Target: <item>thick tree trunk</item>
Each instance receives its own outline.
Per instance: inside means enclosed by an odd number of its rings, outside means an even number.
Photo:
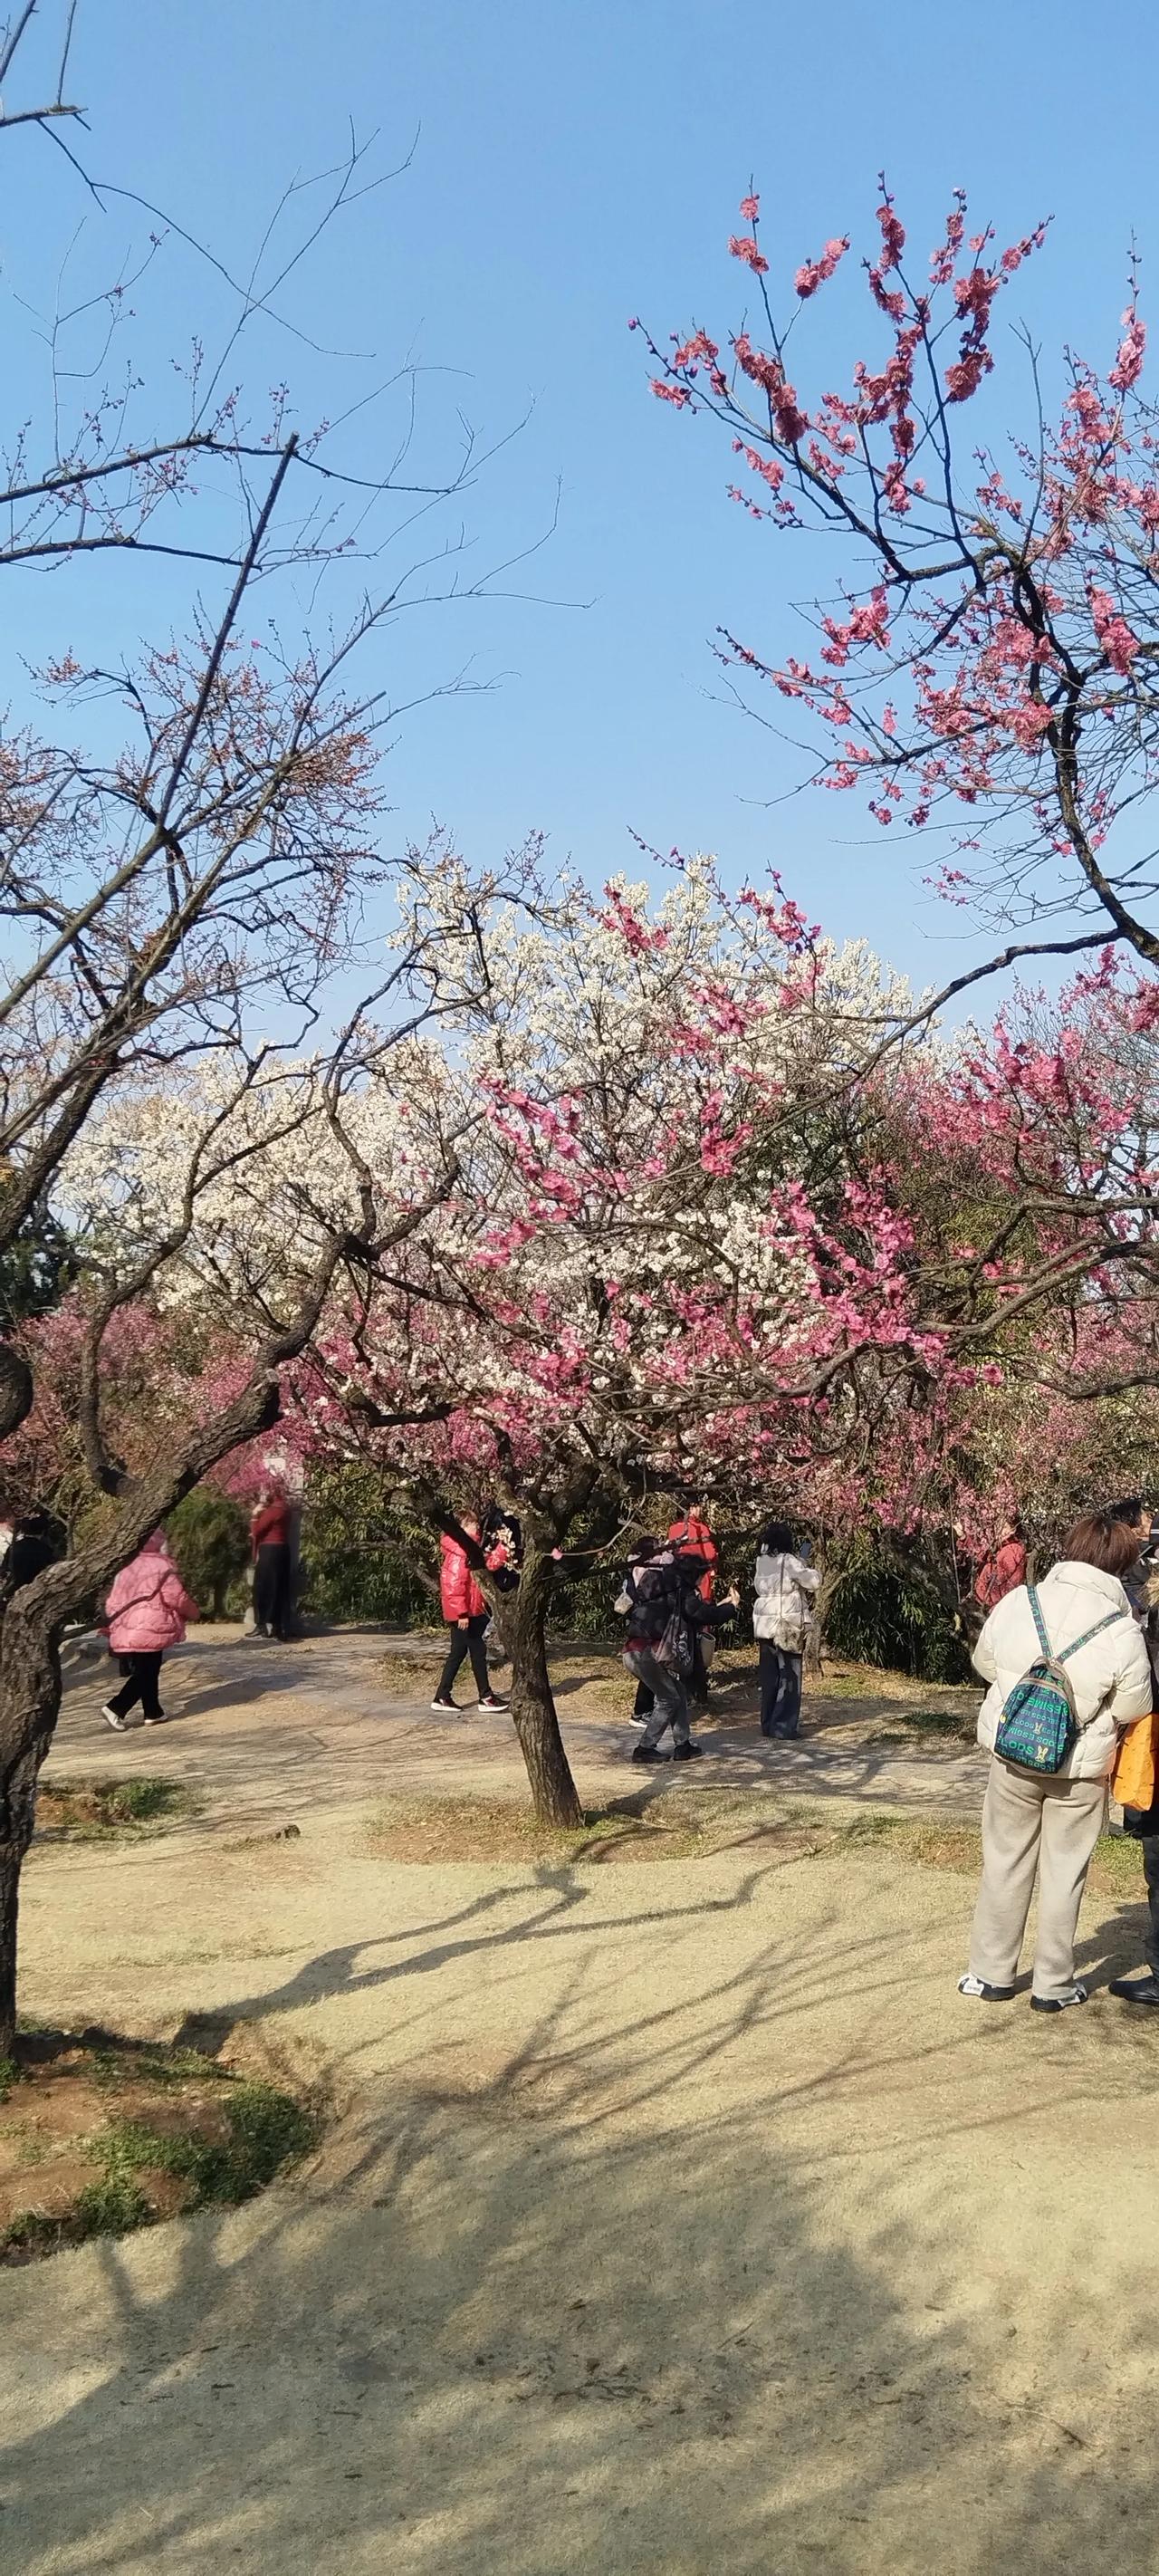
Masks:
[[[550,1681],[545,1640],[545,1626],[550,1593],[550,1575],[543,1561],[525,1559],[518,1590],[503,1596],[502,1630],[512,1661],[511,1707],[513,1720],[530,1781],[534,1815],[539,1822],[566,1828],[581,1826],[584,1815],[562,1742]]]
[[[19,1656],[11,1650],[7,1636],[0,1654],[0,1744],[18,1749],[7,1759],[0,1758],[0,2057],[12,2056],[15,2038],[17,1997],[17,1929],[21,1870],[34,1828],[38,1774],[50,1743],[59,1708],[61,1688],[59,1658],[52,1637],[41,1637]]]

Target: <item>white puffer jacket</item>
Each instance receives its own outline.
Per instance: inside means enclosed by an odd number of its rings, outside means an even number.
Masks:
[[[1037,1588],[1050,1646],[1056,1654],[1115,1610],[1124,1614],[1066,1662],[1081,1731],[1063,1766],[1063,1775],[1086,1779],[1105,1777],[1112,1769],[1120,1730],[1152,1709],[1152,1675],[1145,1644],[1120,1580],[1080,1561],[1063,1561],[1055,1565]],[[986,1621],[973,1652],[974,1667],[991,1686],[979,1712],[978,1743],[992,1751],[1006,1696],[1042,1653],[1026,1587],[1021,1585],[999,1602]]]
[[[811,1623],[813,1606],[811,1597],[819,1587],[820,1575],[795,1554],[760,1554],[756,1560],[753,1629],[757,1640],[771,1640],[789,1651],[800,1651],[802,1633]]]

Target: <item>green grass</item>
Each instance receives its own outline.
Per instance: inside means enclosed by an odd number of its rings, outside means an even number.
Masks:
[[[19,2079],[21,2070],[14,2060],[6,2056],[0,2056],[0,2104],[6,2101],[13,2087]]]
[[[290,2098],[264,2082],[241,2081],[231,2084],[221,2103],[229,2133],[221,2142],[192,2135],[166,2135],[139,2121],[114,2121],[92,2147],[104,2164],[108,2191],[132,2194],[134,2175],[150,2170],[168,2173],[193,2186],[193,2205],[242,2202],[270,2183],[285,2164],[307,2152],[315,2132],[308,2114]]]
[[[91,2069],[103,2087],[139,2085],[143,2076],[173,2097],[179,2086],[197,2082],[202,2112],[206,2092],[224,2124],[225,2136],[207,2137],[193,2129],[168,2133],[139,2118],[115,2118],[84,2141],[84,2153],[97,2170],[66,2211],[53,2215],[33,2207],[17,2212],[0,2235],[0,2257],[42,2255],[101,2236],[120,2236],[155,2222],[159,2212],[149,2195],[148,2177],[165,2174],[186,2185],[183,2212],[210,2205],[236,2205],[254,2196],[309,2150],[317,2135],[317,2121],[299,2102],[265,2081],[234,2077],[194,2051],[173,2052],[166,2064],[159,2053],[108,2050],[95,2051]],[[44,2161],[34,2152],[26,2161]]]

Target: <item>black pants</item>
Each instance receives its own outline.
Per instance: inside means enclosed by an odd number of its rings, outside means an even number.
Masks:
[[[439,1682],[437,1696],[449,1700],[453,1695],[453,1684],[463,1662],[469,1655],[479,1700],[491,1695],[485,1648],[483,1641],[490,1614],[486,1613],[468,1619],[466,1627],[452,1626],[448,1653]]]
[[[151,1653],[134,1653],[119,1660],[129,1666],[129,1677],[108,1704],[123,1718],[140,1699],[144,1718],[160,1715],[158,1683],[163,1654],[159,1650]]]
[[[1159,1979],[1159,1835],[1148,1834],[1141,1839],[1144,1873],[1148,1896],[1149,1917],[1145,1948],[1152,1975]]]
[[[771,1640],[761,1638],[759,1645],[761,1728],[765,1736],[794,1737],[799,1733],[802,1680],[802,1656],[787,1651]]]
[[[267,1629],[282,1641],[288,1636],[290,1548],[285,1542],[261,1543],[257,1552],[254,1593],[255,1622],[258,1628]]]

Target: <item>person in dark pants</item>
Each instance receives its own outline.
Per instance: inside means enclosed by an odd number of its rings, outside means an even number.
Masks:
[[[158,1680],[164,1649],[183,1641],[186,1621],[199,1617],[197,1605],[186,1591],[162,1533],[159,1529],[115,1579],[106,1599],[110,1649],[129,1670],[121,1689],[104,1704],[102,1714],[113,1731],[124,1731],[127,1714],[140,1700],[143,1722],[152,1726],[166,1721],[158,1694]]]
[[[812,1618],[812,1598],[819,1586],[819,1576],[796,1551],[793,1533],[785,1522],[774,1522],[762,1533],[756,1565],[753,1628],[759,1644],[761,1728],[766,1737],[793,1738],[799,1734],[803,1653]]]
[[[261,1494],[251,1522],[251,1541],[255,1566],[254,1591],[255,1633],[261,1637],[287,1642],[289,1628],[290,1580],[289,1507],[285,1497],[268,1488]]]
[[[691,1740],[687,1682],[693,1666],[693,1640],[698,1630],[712,1630],[731,1623],[739,1603],[734,1586],[720,1604],[704,1602],[698,1587],[704,1571],[703,1559],[676,1556],[665,1548],[632,1571],[626,1587],[632,1600],[623,1657],[626,1668],[653,1693],[654,1707],[632,1757],[637,1763],[663,1760],[659,1739],[671,1727],[673,1760],[697,1759],[702,1748]]]
[[[628,1617],[634,1601],[634,1578],[642,1567],[658,1555],[661,1543],[651,1536],[644,1536],[635,1542],[628,1554],[624,1583],[614,1605],[617,1615]],[[655,1705],[655,1693],[643,1679],[638,1679],[633,1707],[630,1713],[630,1722],[642,1725],[652,1716]]]
[[[103,1713],[111,1719],[115,1717],[122,1725],[133,1707],[140,1701],[143,1724],[159,1724],[165,1721],[159,1697],[159,1677],[162,1661],[162,1650],[125,1655],[119,1659],[121,1670],[127,1667],[128,1677],[106,1705]]]
[[[450,1629],[449,1650],[431,1706],[436,1713],[447,1713],[457,1708],[452,1688],[463,1661],[469,1656],[481,1712],[504,1710],[509,1704],[491,1691],[484,1642],[489,1616],[488,1606],[461,1542],[446,1533],[442,1534],[441,1607]],[[485,1557],[489,1570],[499,1572],[507,1565],[507,1549],[498,1545]],[[474,1518],[464,1518],[461,1525],[468,1538],[479,1541],[479,1524]]]

